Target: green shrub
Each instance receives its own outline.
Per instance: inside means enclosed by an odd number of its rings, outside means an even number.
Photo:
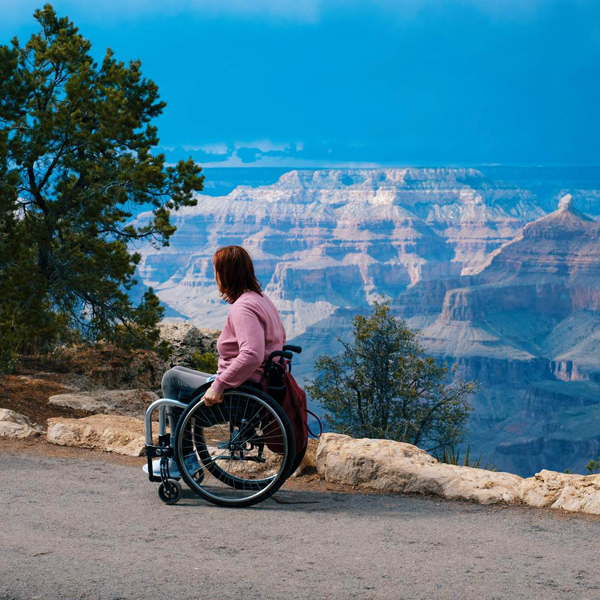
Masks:
[[[481,468],[494,472],[498,470],[496,466],[492,464],[488,464],[483,467],[481,466],[482,454],[475,460],[471,462],[470,453],[470,446],[467,447],[463,461],[460,461],[460,451],[456,450],[454,446],[449,447],[444,447],[441,453],[442,454],[434,453],[434,457],[441,463],[450,464],[460,466],[465,466],[473,468]]]
[[[200,371],[212,374],[217,372],[218,357],[216,353],[195,351],[191,356],[191,360],[192,360],[194,364],[194,368]]]
[[[594,474],[600,472],[600,458],[599,456],[597,460],[592,459],[586,466],[586,469],[589,475]]]

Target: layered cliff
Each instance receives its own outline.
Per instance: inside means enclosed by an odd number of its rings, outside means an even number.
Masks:
[[[582,468],[600,447],[600,430],[589,426],[600,413],[600,291],[600,224],[576,209],[570,196],[564,196],[556,211],[527,225],[515,239],[501,246],[478,268],[472,269],[470,276],[447,281],[443,296],[420,294],[430,300],[430,311],[438,316],[428,321],[422,331],[423,339],[429,351],[451,362],[458,362],[461,374],[481,381],[484,387],[475,400],[474,429],[478,445],[502,467],[525,474],[550,462],[554,468]],[[396,300],[400,313],[419,290],[415,289]],[[411,323],[412,310],[405,310]]]
[[[242,244],[252,252],[259,278],[284,314],[289,336],[298,335],[310,325],[337,309],[365,305],[383,293],[393,298],[420,281],[434,281],[459,276],[463,270],[476,267],[494,250],[515,236],[524,224],[544,214],[531,193],[520,188],[492,181],[475,169],[411,169],[390,169],[291,171],[281,176],[276,184],[256,187],[240,186],[225,197],[200,196],[197,207],[183,209],[173,217],[178,230],[169,248],[158,252],[149,247],[142,249],[143,258],[140,271],[145,283],[154,285],[163,301],[201,327],[218,327],[223,315],[213,282],[210,258],[218,246],[229,244]]]

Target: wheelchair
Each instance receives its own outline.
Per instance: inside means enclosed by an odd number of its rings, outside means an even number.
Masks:
[[[267,360],[264,371],[268,394],[259,383],[249,381],[239,387],[225,390],[222,403],[207,406],[203,399],[210,382],[193,391],[188,403],[173,399],[158,399],[149,406],[145,414],[145,440],[149,481],[160,483],[158,491],[160,499],[167,504],[175,504],[181,499],[182,491],[179,475],[188,487],[199,496],[216,505],[227,507],[247,507],[262,502],[274,494],[301,463],[307,448],[296,449],[294,434],[289,419],[280,404],[285,392],[284,379],[285,368],[291,369],[292,353],[301,353],[300,346],[285,345],[282,350],[273,352]],[[169,464],[172,457],[180,470],[176,477],[170,474]],[[158,475],[153,472],[153,458],[159,458],[160,471]],[[153,422],[158,411],[158,438],[154,437]],[[180,413],[179,418],[167,411],[171,407],[171,413]]]

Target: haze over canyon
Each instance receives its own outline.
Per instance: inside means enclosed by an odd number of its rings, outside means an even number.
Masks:
[[[527,476],[542,468],[582,471],[591,458],[600,455],[600,222],[600,169],[588,168],[438,168],[294,170],[282,174],[273,170],[223,170],[207,175],[207,191],[224,195],[200,195],[197,207],[185,208],[172,216],[177,229],[170,246],[159,251],[143,246],[140,274],[145,284],[154,286],[161,300],[169,307],[168,318],[187,318],[199,327],[222,328],[227,310],[214,284],[211,256],[220,245],[241,244],[251,252],[264,289],[278,306],[288,334],[306,349],[298,361],[297,374],[310,378],[315,357],[340,351],[336,336],[348,337],[354,313],[369,311],[369,303],[384,296],[389,297],[395,314],[422,331],[423,342],[430,353],[450,363],[458,362],[460,375],[480,380],[483,389],[471,400],[474,407],[468,439],[472,449],[501,469]],[[240,178],[246,184],[233,187]]]

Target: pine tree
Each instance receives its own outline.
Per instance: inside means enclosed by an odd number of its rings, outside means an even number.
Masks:
[[[201,168],[190,159],[168,167],[163,154],[151,152],[158,143],[157,129],[151,123],[164,109],[156,84],[142,75],[140,61],[132,61],[127,65],[116,60],[109,48],[99,64],[91,58],[91,45],[67,17],[59,18],[49,3],[33,14],[40,28],[23,47],[16,38],[0,49],[0,359],[6,368],[17,352],[29,348],[42,349],[69,330],[88,340],[108,339],[125,346],[152,346],[157,340],[156,325],[163,311],[150,288],[139,306],[133,306],[127,292],[136,284],[135,271],[141,257],[130,248],[142,240],[157,246],[166,245],[175,230],[169,215],[181,207],[197,204],[193,193],[202,189]],[[140,225],[131,224],[133,214],[143,206],[152,211],[152,217]]]

